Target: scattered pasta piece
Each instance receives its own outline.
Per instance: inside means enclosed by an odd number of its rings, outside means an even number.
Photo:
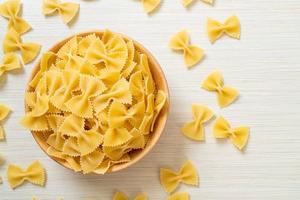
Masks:
[[[182,0],[182,4],[186,7],[187,7],[192,4],[195,0]],[[214,1],[215,0],[200,0],[203,2],[208,4],[213,5]]]
[[[125,196],[127,195],[121,192],[116,192],[113,198],[113,200],[129,200],[128,196]],[[146,200],[149,198],[144,194],[140,194],[138,195],[133,199],[136,200]]]
[[[59,0],[44,0],[43,3],[43,8],[42,8],[44,16],[45,15],[51,15],[57,12],[61,15],[62,18],[64,23],[67,24],[71,22],[77,14],[79,10],[80,5],[76,3],[67,2],[63,3]]]
[[[20,49],[22,58],[25,64],[29,63],[34,60],[37,56],[39,52],[41,47],[39,44],[33,43],[23,43],[21,38],[20,34],[15,31],[14,29],[10,29],[5,36],[3,43],[3,49],[5,53],[14,52]]]
[[[192,121],[188,122],[183,126],[181,130],[184,135],[189,138],[195,140],[200,141],[204,140],[204,131],[203,124],[207,122],[211,119],[213,118],[214,114],[212,110],[205,106],[204,106],[197,104],[193,104],[192,107],[192,114],[194,119]]]
[[[31,29],[31,26],[24,20],[20,17],[19,16],[19,15],[21,11],[21,5],[22,7],[20,0],[7,0],[1,4],[0,5],[0,15],[8,19],[9,20],[8,25],[8,30],[13,28],[14,29],[20,34],[21,34],[25,33]]]
[[[160,169],[160,180],[161,184],[167,193],[171,193],[178,187],[180,183],[183,183],[189,185],[198,186],[198,173],[191,161],[186,161],[181,168],[178,173],[174,172],[171,170],[163,168]]]
[[[189,200],[190,198],[188,193],[186,192],[176,192],[178,193],[174,193],[174,194],[169,196],[167,199],[168,200]]]
[[[0,104],[0,122],[1,122],[7,117],[10,112],[11,111],[9,107],[5,106],[4,104]],[[5,139],[5,132],[3,127],[0,123],[0,141]]]
[[[149,14],[150,13],[154,11],[156,9],[157,9],[161,2],[161,0],[141,0],[142,3],[144,8],[144,11]]]
[[[204,55],[204,50],[194,45],[190,45],[190,41],[189,36],[187,31],[184,30],[179,32],[171,38],[169,45],[170,48],[174,50],[178,50],[183,51],[185,64],[188,67],[186,68],[190,68],[195,65],[203,59]]]
[[[26,128],[34,132],[36,131],[46,133],[45,142],[48,146],[46,151],[50,156],[77,172],[81,171],[85,174],[90,173],[104,174],[110,170],[112,166],[128,162],[132,154],[145,148],[150,134],[154,131],[155,123],[167,100],[167,95],[162,91],[157,89],[151,72],[147,56],[136,51],[133,41],[107,30],[102,34],[93,33],[85,36],[75,36],[68,41],[55,52],[47,52],[42,56],[39,70],[30,82],[25,94],[26,114],[21,120],[21,124]]]
[[[214,71],[206,77],[202,84],[202,88],[208,91],[213,91],[217,92],[217,96],[218,104],[221,108],[223,108],[230,105],[232,103],[238,98],[239,94],[239,92],[234,88],[226,86],[224,86],[224,83],[222,75],[219,71]]]
[[[13,53],[8,53],[4,55],[2,63],[0,63],[0,77],[6,72],[22,68],[22,67],[21,63],[20,63],[17,55]]]
[[[24,181],[27,181],[33,184],[41,186],[44,186],[45,182],[45,171],[43,167],[40,163],[39,161],[35,161],[25,170],[21,169],[19,166],[11,164],[8,167],[7,171],[7,175],[8,181],[11,187],[11,188],[16,189],[14,188],[18,187],[24,183]]]
[[[236,147],[240,150],[242,150],[245,146],[247,143],[249,135],[249,127],[245,126],[240,126],[233,129],[231,127],[229,123],[225,118],[221,116],[216,121],[213,128],[213,133],[216,139],[222,139],[229,138]]]
[[[221,23],[213,19],[209,18],[207,22],[207,31],[210,42],[213,43],[221,37],[224,33],[229,36],[236,39],[240,39],[241,29],[240,23],[238,18],[236,17],[238,16],[231,16],[226,20],[224,24]]]

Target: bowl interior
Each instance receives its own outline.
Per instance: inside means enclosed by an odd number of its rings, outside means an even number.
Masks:
[[[150,137],[144,149],[132,151],[130,154],[131,160],[126,163],[122,163],[112,166],[107,172],[107,173],[119,171],[128,167],[135,163],[147,154],[153,147],[157,142],[161,135],[164,129],[167,119],[169,107],[169,92],[167,82],[165,78],[164,74],[160,66],[156,60],[153,56],[147,49],[137,42],[124,35],[120,34],[125,40],[132,40],[135,46],[136,50],[147,55],[150,69],[154,80],[156,84],[157,89],[164,91],[167,97],[166,102],[157,119],[155,123],[153,131],[150,135]],[[32,132],[32,134],[36,141],[45,153],[47,154],[47,150],[49,146],[46,142],[45,135],[40,133]],[[61,47],[75,35],[74,35],[67,38],[53,46],[49,51],[56,53]],[[90,31],[92,32],[87,32],[76,34],[78,36],[86,36],[90,34],[95,33],[96,35],[101,37],[104,31]],[[51,156],[50,157],[54,160],[65,167],[70,169],[65,161]],[[38,63],[33,70],[29,82],[34,78],[34,77],[38,71],[41,63]],[[28,85],[27,89],[29,90],[30,88]],[[25,111],[28,111],[27,107]]]

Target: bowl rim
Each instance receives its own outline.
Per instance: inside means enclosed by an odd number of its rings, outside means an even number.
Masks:
[[[151,143],[150,146],[148,141],[144,149],[138,150],[137,156],[136,156],[128,162],[115,164],[106,171],[107,172],[101,175],[105,175],[113,173],[118,172],[133,165],[142,159],[152,150],[159,140],[166,127],[166,124],[168,119],[170,103],[170,94],[168,85],[167,80],[161,66],[151,52],[145,47],[140,43],[124,34],[112,31],[115,34],[117,34],[127,41],[131,40],[134,44],[135,48],[139,50],[143,53],[147,55],[150,70],[153,76],[153,71],[157,71],[162,81],[161,84],[156,84],[162,87],[161,89],[165,92],[166,96],[166,101],[164,106],[157,117],[156,122],[160,120],[160,127],[157,127],[155,122],[154,130],[151,134]],[[76,36],[86,36],[91,34],[102,35],[106,29],[104,30],[93,30],[81,32],[76,33],[66,37],[49,48],[46,52],[50,51],[56,53],[58,49],[71,39]],[[46,155],[56,162],[60,165],[74,172],[76,171],[71,168],[64,162],[60,159],[52,156],[47,153],[47,149],[43,145],[50,146],[44,142],[44,144],[41,143],[39,133],[32,131],[30,131],[32,135],[36,142]],[[30,88],[29,83],[35,76],[39,70],[40,66],[41,58],[39,58],[38,62],[33,68],[30,75],[25,90],[25,94]],[[29,112],[25,100],[25,113]],[[76,172],[78,174],[83,174],[81,170],[80,172]],[[93,172],[90,174],[95,174],[100,175],[97,173]],[[156,137],[153,137],[154,133]]]

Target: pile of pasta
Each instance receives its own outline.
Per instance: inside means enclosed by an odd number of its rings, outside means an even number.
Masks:
[[[129,162],[131,153],[144,148],[154,129],[155,122],[165,104],[167,96],[163,91],[157,89],[148,61],[147,55],[136,50],[133,41],[107,30],[100,36],[94,33],[84,36],[76,36],[70,39],[56,52],[47,52],[42,56],[39,69],[31,80],[25,96],[27,111],[21,122],[24,127],[44,137],[48,145],[47,153],[51,156],[64,161],[67,166],[75,171],[81,171],[86,174],[93,172],[100,174],[106,173],[112,165]]]

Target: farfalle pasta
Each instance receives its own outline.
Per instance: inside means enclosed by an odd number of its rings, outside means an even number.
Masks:
[[[13,28],[15,30],[20,34],[24,34],[25,33],[31,29],[31,27],[26,21],[22,19],[19,15],[21,11],[21,7],[22,5],[20,0],[7,0],[0,4],[0,15],[8,19],[8,30]]]
[[[151,134],[154,130],[156,121],[167,100],[167,95],[162,90],[158,90],[153,79],[147,56],[136,49],[132,41],[108,30],[100,34],[91,33],[91,34],[75,36],[71,38],[55,52],[48,52],[43,55],[38,70],[29,83],[28,89],[25,94],[26,108],[26,114],[21,120],[21,124],[36,134],[41,134],[45,137],[45,141],[48,145],[47,153],[54,158],[59,160],[75,171],[80,171],[84,173],[91,173],[104,174],[114,165],[129,162],[131,153],[144,149]]]
[[[207,122],[211,119],[212,119],[214,115],[213,111],[209,108],[205,106],[198,104],[193,104],[192,106],[192,110],[193,120],[184,124],[184,125],[181,129],[182,133],[187,137],[193,140],[200,141],[204,140],[204,129],[203,124]]]
[[[20,35],[16,30],[12,28],[13,29],[9,29],[4,38],[3,45],[3,46],[4,53],[9,53],[19,51],[21,52],[21,54],[23,61],[25,64],[29,63],[34,60],[37,56],[40,50],[41,46],[38,44],[29,42],[25,43],[22,40]]]
[[[217,97],[218,105],[222,108],[229,106],[231,104],[238,98],[239,94],[238,90],[235,89],[235,88],[227,86],[224,86],[224,82],[222,74],[218,71],[214,71],[206,77],[201,86],[204,89],[208,91],[212,91],[217,92]]]
[[[14,189],[18,187],[24,183],[24,181],[27,181],[33,184],[41,186],[44,186],[45,184],[46,179],[45,174],[45,170],[44,168],[39,161],[35,161],[30,165],[29,165],[27,169],[23,169],[16,165],[12,164],[9,165],[7,169],[7,175],[8,181],[12,189],[13,188]]]
[[[198,186],[199,180],[198,174],[197,170],[191,161],[186,161],[182,166],[178,172],[175,172],[169,169],[163,168],[160,169],[160,182],[163,187],[167,193],[172,193],[179,185],[181,183],[188,184],[186,185]]]
[[[229,123],[224,117],[220,116],[216,121],[213,128],[213,133],[216,139],[224,139],[229,138],[232,142],[239,150],[244,150],[242,149],[246,146],[248,139],[250,130],[249,127],[245,126],[240,126],[232,129]]]
[[[143,5],[144,9],[145,12],[149,14],[150,13],[154,11],[156,9],[157,9],[160,4],[162,0],[140,0]]]
[[[191,45],[190,43],[190,39],[187,31],[185,30],[183,30],[172,36],[169,43],[169,47],[174,50],[179,51],[183,51],[184,56],[184,60],[185,64],[188,68],[190,68],[195,65],[203,59],[204,55],[204,50],[194,45]]]
[[[56,12],[58,12],[61,16],[63,20],[64,23],[67,24],[71,22],[77,14],[79,10],[80,5],[76,3],[68,2],[62,2],[59,0],[43,0],[43,4],[42,11],[44,15],[52,15]]]
[[[1,61],[0,62],[0,77],[5,73],[10,71],[22,68],[22,66],[20,62],[19,61],[18,56],[14,53],[8,53],[3,56],[3,60]]]

